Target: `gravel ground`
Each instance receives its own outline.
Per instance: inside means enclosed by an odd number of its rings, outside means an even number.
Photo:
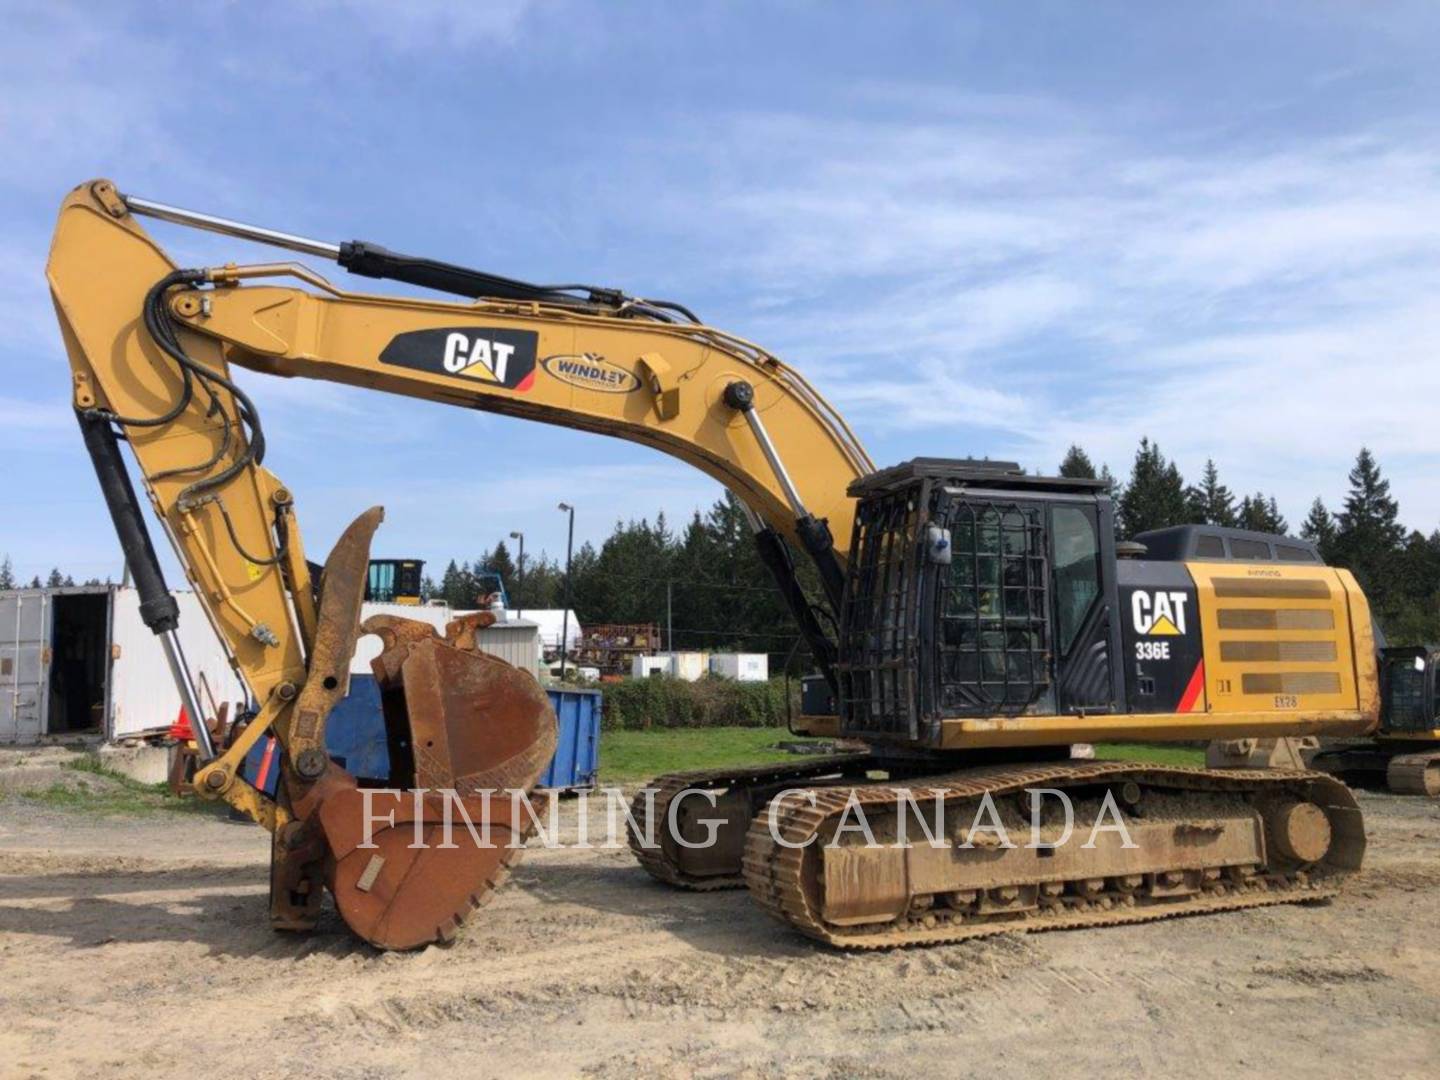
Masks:
[[[1026,1072],[1115,1075],[1435,1076],[1440,1055],[1440,979],[1435,944],[1440,915],[1440,806],[1420,800],[1363,794],[1371,841],[1365,871],[1339,900],[1118,928],[1009,937],[935,948],[844,955],[801,939],[756,910],[744,892],[685,894],[653,884],[623,851],[535,850],[455,945],[406,955],[382,954],[355,942],[332,914],[312,936],[278,936],[264,920],[268,837],[256,827],[199,814],[166,812],[111,817],[47,808],[11,793],[0,806],[0,1075],[31,1076],[211,1074],[361,1078],[478,1075],[909,1077]]]

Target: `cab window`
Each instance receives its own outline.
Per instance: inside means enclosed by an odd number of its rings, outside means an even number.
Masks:
[[[377,602],[387,602],[393,599],[394,593],[394,567],[393,563],[376,561],[370,563],[368,570],[367,592],[366,599]]]
[[[1091,606],[1099,592],[1098,540],[1094,520],[1088,511],[1076,507],[1060,506],[1053,509],[1052,546],[1057,639],[1061,655],[1068,654]]]

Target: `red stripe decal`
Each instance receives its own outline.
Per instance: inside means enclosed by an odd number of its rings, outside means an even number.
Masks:
[[[257,790],[264,792],[278,739],[272,736],[268,740],[257,774],[255,786]]]
[[[1204,663],[1202,658],[1198,663],[1183,694],[1177,709],[1178,713],[1187,713],[1193,710],[1204,688]]]

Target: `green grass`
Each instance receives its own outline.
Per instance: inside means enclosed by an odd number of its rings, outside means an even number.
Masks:
[[[635,783],[669,772],[784,761],[803,762],[803,758],[773,748],[778,741],[802,741],[782,728],[715,727],[711,728],[602,732],[599,775],[602,784]],[[164,784],[144,784],[105,767],[97,758],[86,756],[64,764],[65,769],[103,777],[109,782],[102,791],[84,792],[62,784],[18,794],[14,797],[64,810],[99,815],[126,815],[168,813],[224,814],[226,806],[192,797],[175,798]],[[1115,743],[1095,745],[1096,758],[1111,760],[1133,760],[1165,764],[1204,765],[1204,751],[1196,748],[1149,744]]]
[[[712,727],[692,729],[654,729],[646,731],[608,731],[601,734],[600,779],[602,784],[643,781],[664,773],[742,764],[756,764],[785,761],[804,761],[799,757],[772,748],[779,741],[801,741],[783,728]]]
[[[804,760],[773,748],[776,742],[796,740],[782,728],[715,727],[691,729],[654,729],[646,731],[606,731],[601,735],[600,778],[602,784],[642,781],[670,772],[736,765]],[[1176,765],[1204,765],[1205,752],[1197,748],[1160,744],[1112,743],[1095,745],[1096,758],[1107,760],[1127,760]]]
[[[104,778],[108,783],[99,791],[84,791],[58,782],[46,788],[18,793],[17,798],[58,809],[107,816],[179,812],[213,814],[217,813],[217,805],[192,796],[180,798],[173,795],[165,783],[147,784],[110,769],[93,756],[86,756],[64,763],[61,767],[69,771],[89,774]]]
[[[71,771],[87,773],[107,778],[123,785],[150,789],[163,787],[163,784],[147,785],[105,766],[97,756],[87,754],[62,763],[61,768]]]
[[[1130,760],[1158,764],[1192,766],[1204,766],[1206,753],[1200,748],[1160,744],[1121,743],[1095,744],[1095,758],[1103,760]]]

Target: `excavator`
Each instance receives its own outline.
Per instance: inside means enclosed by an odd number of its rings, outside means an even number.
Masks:
[[[1328,897],[1362,864],[1365,831],[1356,799],[1339,779],[1303,768],[1195,768],[1071,757],[1073,743],[1365,736],[1382,724],[1383,686],[1367,601],[1352,576],[1293,539],[1187,526],[1117,543],[1112,502],[1098,481],[1033,476],[1006,462],[925,458],[878,470],[844,420],[800,374],[757,345],[704,324],[684,305],[595,286],[533,284],[362,242],[329,243],[150,201],[98,179],[71,190],[61,208],[46,271],[72,372],[72,404],[151,629],[160,638],[191,716],[202,716],[175,630],[177,613],[119,444],[127,443],[152,511],[253,699],[250,717],[222,747],[197,723],[197,793],[236,806],[272,832],[270,920],[280,930],[313,927],[326,889],[354,933],[380,948],[406,949],[448,939],[508,875],[531,824],[526,806],[487,797],[494,789],[531,790],[555,746],[555,718],[534,678],[476,650],[472,624],[432,627],[389,616],[357,621],[379,507],[366,510],[343,533],[321,569],[305,559],[294,493],[263,465],[267,441],[259,410],[232,370],[324,380],[618,437],[670,454],[727,486],[746,509],[760,554],[815,661],[796,730],[860,741],[866,750],[778,766],[683,773],[656,779],[633,803],[629,840],[642,867],[660,882],[687,889],[746,887],[763,908],[802,933],[843,948],[933,943],[1002,932],[1121,923]],[[346,691],[348,663],[360,633],[381,636],[376,668],[393,768],[384,786],[359,783],[325,753],[326,716]],[[334,261],[353,275],[420,286],[449,299],[349,292],[297,261],[178,268],[139,224],[142,216]],[[456,803],[496,839],[489,845],[432,843]],[[264,790],[247,781],[242,762],[266,738],[279,748],[279,782]],[[1065,844],[1071,818],[1123,824]],[[998,843],[1005,830],[1035,843]]]

